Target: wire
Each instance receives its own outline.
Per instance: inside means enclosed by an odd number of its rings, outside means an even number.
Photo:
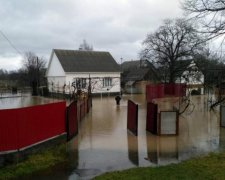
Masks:
[[[24,55],[15,47],[15,46],[8,38],[2,31],[3,30],[0,30],[0,34],[5,38],[14,50],[22,56]]]

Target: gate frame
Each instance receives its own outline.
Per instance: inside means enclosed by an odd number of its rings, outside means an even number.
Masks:
[[[159,115],[158,124],[158,135],[163,136],[161,135],[168,136],[179,135],[179,118],[178,111],[160,111]],[[162,134],[161,131],[161,113],[164,112],[175,112],[176,114],[176,126],[175,124],[176,128],[176,132],[173,134]]]

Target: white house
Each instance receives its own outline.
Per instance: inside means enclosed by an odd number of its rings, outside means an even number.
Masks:
[[[177,82],[186,83],[189,90],[189,91],[196,90],[200,90],[200,94],[204,94],[204,76],[202,72],[199,69],[194,61],[191,61],[189,65],[187,66],[186,70],[182,73],[180,81],[178,78]]]
[[[50,92],[60,92],[65,91],[65,93],[70,93],[73,89],[73,84],[79,83],[83,91],[87,91],[89,84],[91,84],[92,93],[119,93],[121,89],[120,84],[120,68],[109,52],[91,51],[70,50],[54,49],[53,48],[50,58],[46,74],[47,79]]]

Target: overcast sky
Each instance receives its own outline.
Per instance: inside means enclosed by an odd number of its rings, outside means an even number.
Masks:
[[[181,17],[182,13],[179,0],[0,0],[0,29],[14,45],[19,52],[14,49],[4,37],[0,33],[0,69],[14,70],[21,67],[21,61],[22,57],[19,53],[23,54],[24,52],[31,51],[40,56],[44,56],[48,62],[52,48],[71,49],[78,49],[84,38],[96,51],[109,51],[119,64],[121,56],[124,60],[133,60],[138,59],[138,53],[141,48],[141,43],[148,33],[152,32],[158,28],[166,18],[172,18]]]

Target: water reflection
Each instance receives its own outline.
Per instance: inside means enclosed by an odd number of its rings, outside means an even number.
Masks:
[[[220,129],[220,133],[219,144],[220,150],[225,150],[225,128],[223,127],[221,128]]]
[[[18,96],[6,98],[0,98],[0,109],[9,109],[25,107],[36,105],[43,104],[51,103],[61,101],[59,100],[49,98],[39,97],[31,96],[28,94],[24,96]]]
[[[117,106],[114,97],[96,98],[93,99],[93,107],[90,112],[79,124],[79,135],[75,138],[71,140],[68,146],[69,154],[67,168],[61,167],[61,178],[76,179],[89,179],[104,172],[125,169],[140,166],[154,166],[163,165],[171,163],[176,163],[189,158],[213,151],[217,151],[221,149],[225,150],[225,130],[219,128],[219,111],[207,111],[204,106],[204,100],[200,97],[192,100],[196,107],[194,112],[188,111],[181,116],[179,122],[179,136],[157,136],[146,132],[146,103],[143,95],[133,95],[131,96],[124,96],[120,102],[120,106]],[[133,136],[127,132],[127,99],[131,99],[139,104],[138,137]],[[169,109],[171,104],[178,101],[176,99],[167,99],[162,100],[161,105],[165,104],[165,109],[161,108],[162,110]],[[54,171],[44,176],[39,176],[40,178],[49,177],[54,177]]]
[[[128,150],[128,157],[131,162],[135,165],[138,166],[139,164],[138,146],[138,137],[133,135],[129,132],[127,134]]]
[[[148,160],[155,164],[159,164],[161,165],[179,161],[178,160],[178,141],[176,136],[162,136],[162,137],[151,135],[149,134],[146,139],[147,143],[147,150]]]

